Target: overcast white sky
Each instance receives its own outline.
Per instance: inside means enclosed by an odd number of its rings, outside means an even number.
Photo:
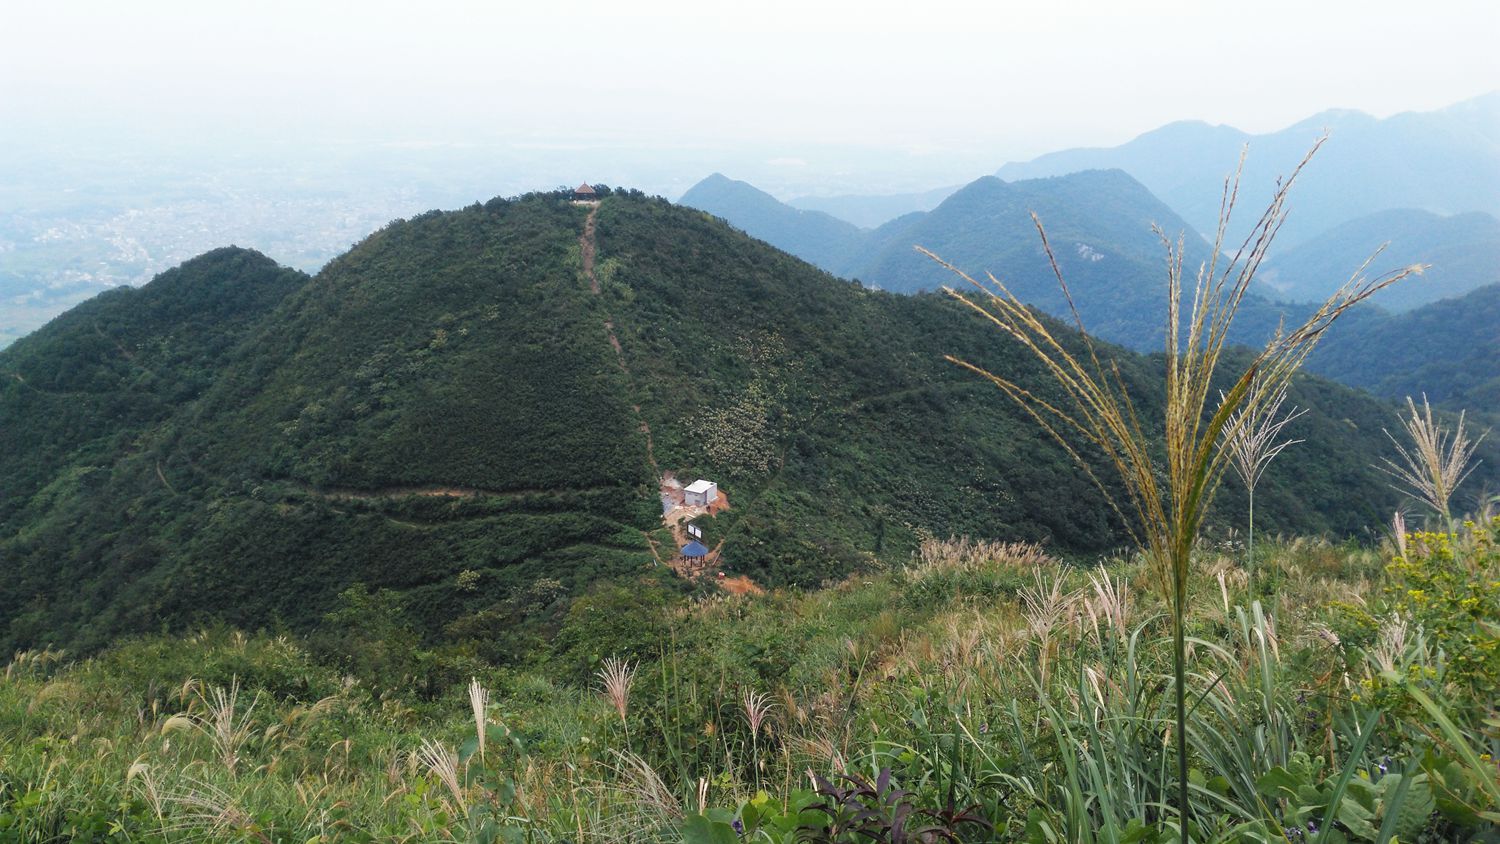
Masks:
[[[730,4],[703,0],[636,2],[230,2],[98,2],[6,0],[0,6],[0,132],[88,125],[97,131],[162,126],[214,135],[490,143],[501,139],[545,146],[587,142],[651,148],[749,146],[770,150],[820,144],[982,157],[992,166],[1065,146],[1115,144],[1170,120],[1196,118],[1256,131],[1271,131],[1333,106],[1381,115],[1441,107],[1500,87],[1500,4],[1492,0],[1248,0],[1229,2],[1034,0],[1015,2],[760,0]]]

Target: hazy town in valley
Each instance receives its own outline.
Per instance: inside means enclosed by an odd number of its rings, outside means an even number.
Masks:
[[[636,3],[22,1],[0,16],[0,842],[631,844],[1500,844],[1500,60],[1500,6],[1476,0],[1415,4],[1062,0],[1044,4],[640,0]]]

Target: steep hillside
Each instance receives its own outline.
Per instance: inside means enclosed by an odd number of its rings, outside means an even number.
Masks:
[[[1372,301],[1388,309],[1402,311],[1467,293],[1473,289],[1500,281],[1500,221],[1491,215],[1477,212],[1446,217],[1423,211],[1399,209],[1380,212],[1344,223],[1272,258],[1262,272],[1262,281],[1274,288],[1282,298],[1292,301],[1321,301],[1384,244],[1389,244],[1370,266],[1370,272],[1383,273],[1415,264],[1430,265],[1422,277],[1386,289]]]
[[[58,445],[42,456],[23,448],[60,417],[35,389],[97,390],[106,404],[131,394],[154,303],[205,263],[196,262],[116,298],[123,306],[113,322],[85,318],[113,299],[98,299],[0,355],[0,414],[15,445],[0,454],[7,508],[0,546],[0,649],[53,643],[89,649],[121,633],[215,621],[309,629],[352,583],[396,590],[429,637],[454,626],[492,625],[499,651],[562,595],[642,572],[668,577],[656,560],[673,550],[659,520],[659,472],[717,479],[732,505],[704,526],[726,569],[769,584],[814,584],[876,559],[903,559],[920,537],[958,534],[1045,541],[1061,552],[1088,554],[1118,546],[1122,529],[1068,458],[1000,395],[942,360],[944,352],[968,358],[1053,395],[1033,363],[973,315],[938,295],[899,296],[843,282],[692,210],[634,194],[609,196],[596,211],[547,193],[400,221],[371,236],[310,280],[275,269],[287,293],[257,320],[203,310],[203,357],[187,355],[202,385],[133,417],[103,413],[87,422],[87,445]],[[1315,410],[1298,429],[1317,459],[1280,462],[1256,502],[1268,530],[1356,532],[1382,520],[1396,499],[1369,463],[1382,449],[1391,409],[1349,390],[1309,379],[1293,399]],[[1118,351],[1124,378],[1136,386],[1146,419],[1155,411],[1158,361]],[[99,377],[84,386],[59,381],[60,362],[83,348]],[[1223,518],[1239,512],[1230,490]]]
[[[1395,400],[1426,394],[1433,403],[1455,410],[1465,409],[1500,416],[1500,284],[1491,284],[1456,298],[1440,301],[1400,314],[1366,313],[1338,327],[1309,362],[1309,369]]]
[[[820,211],[801,210],[787,205],[749,184],[715,173],[696,184],[681,197],[680,204],[700,209],[732,221],[746,232],[812,264],[826,268],[839,268],[853,260],[864,239],[864,232],[857,226]]]
[[[989,260],[1022,283],[1051,270],[1035,265],[1045,257],[1030,215],[1035,212],[1046,228],[1060,259],[1082,266],[1109,263],[1110,253],[1129,261],[1160,265],[1164,255],[1160,239],[1151,231],[1154,224],[1174,237],[1184,232],[1192,263],[1209,257],[1203,237],[1122,170],[1084,171],[1063,177],[1008,183],[993,177],[980,178],[956,192],[930,212],[901,226],[899,242],[887,245],[879,254],[865,257],[855,275],[903,292],[935,288],[947,283],[949,273],[911,250],[912,243],[923,245],[962,266],[973,260]]]
[[[6,525],[37,496],[45,498],[90,478],[90,465],[106,465],[133,447],[135,438],[165,422],[210,389],[233,362],[233,351],[281,301],[308,281],[306,274],[283,268],[260,253],[231,247],[212,251],[163,274],[141,289],[118,287],[77,306],[5,350],[0,361],[0,525]],[[75,474],[59,473],[60,467],[75,465]]]
[[[1254,136],[1230,127],[1194,122],[1172,123],[1117,147],[1066,150],[1003,166],[996,174],[1007,180],[1027,179],[1101,168],[1120,168],[1131,174],[1201,231],[1211,230],[1217,218],[1221,186],[1248,142],[1243,198],[1249,208],[1261,208],[1273,190],[1276,177],[1289,171],[1326,130],[1330,139],[1298,183],[1295,211],[1279,236],[1282,247],[1290,247],[1335,226],[1382,209],[1416,208],[1442,214],[1476,211],[1500,213],[1500,91],[1433,112],[1407,112],[1381,120],[1355,111],[1326,111],[1277,132]]]
[[[111,432],[112,449],[45,466],[46,495],[32,495],[1,538],[8,570],[0,595],[6,640],[97,643],[118,632],[218,618],[245,625],[279,622],[305,628],[330,606],[335,592],[356,581],[404,590],[435,625],[435,606],[456,590],[452,578],[463,569],[504,572],[484,587],[503,591],[513,579],[557,572],[573,587],[595,576],[637,569],[651,559],[640,526],[650,524],[645,453],[588,288],[578,279],[580,211],[551,201],[427,216],[389,226],[332,263],[231,349],[205,394],[135,436]],[[0,356],[0,367],[31,379],[31,364],[14,354],[30,347],[33,338]],[[75,336],[48,328],[34,339],[73,349]],[[18,429],[47,425],[46,417],[17,418]]]

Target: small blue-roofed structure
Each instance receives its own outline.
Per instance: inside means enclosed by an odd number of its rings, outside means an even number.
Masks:
[[[681,548],[681,556],[688,559],[700,559],[706,557],[709,553],[709,549],[701,543],[695,540],[688,543]]]

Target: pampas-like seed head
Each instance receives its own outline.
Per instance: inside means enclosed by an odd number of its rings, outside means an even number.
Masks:
[[[1407,398],[1409,416],[1403,419],[1401,425],[1413,445],[1408,449],[1389,432],[1385,432],[1397,449],[1401,462],[1383,458],[1379,469],[1396,479],[1394,487],[1406,495],[1430,506],[1447,522],[1451,519],[1449,501],[1454,491],[1478,465],[1472,456],[1489,431],[1470,441],[1465,428],[1465,414],[1461,411],[1455,427],[1451,432],[1435,420],[1430,406],[1424,393],[1422,411],[1418,411],[1412,398]]]
[[[763,693],[757,693],[750,689],[746,689],[743,694],[742,703],[748,724],[751,728],[753,736],[759,734],[761,726],[768,715],[773,705],[770,701],[769,696]]]
[[[1320,145],[1320,140],[1274,193],[1271,202],[1237,250],[1226,242],[1229,220],[1238,195],[1239,174],[1225,181],[1218,228],[1209,261],[1198,269],[1195,283],[1184,285],[1184,235],[1174,241],[1158,228],[1167,255],[1165,398],[1160,440],[1144,425],[1119,365],[1088,336],[1039,217],[1032,218],[1080,338],[1061,337],[992,273],[983,282],[926,250],[921,250],[978,291],[978,295],[946,291],[1032,354],[1060,390],[1060,400],[1044,396],[1002,375],[950,355],[949,360],[993,383],[1059,443],[1097,486],[1148,555],[1169,605],[1174,644],[1179,826],[1183,844],[1189,840],[1189,796],[1185,698],[1188,651],[1185,633],[1191,556],[1210,505],[1232,456],[1222,443],[1234,441],[1242,428],[1280,394],[1335,320],[1382,289],[1422,269],[1416,266],[1370,280],[1367,261],[1296,329],[1278,331],[1235,379],[1215,410],[1209,407],[1210,393],[1234,320],[1282,223],[1289,189]],[[1124,504],[1101,482],[1082,452],[1096,449],[1117,474],[1124,491]]]
[[[471,682],[468,688],[470,702],[475,722],[479,753],[481,761],[484,760],[486,745],[486,711],[489,701],[489,693],[483,687],[476,678],[471,678]]]
[[[420,747],[415,754],[416,760],[426,768],[427,772],[436,778],[448,789],[461,813],[467,813],[467,803],[460,780],[458,770],[459,763],[457,754],[445,746],[431,739],[424,738]]]
[[[631,686],[637,669],[627,661],[620,660],[614,657],[609,657],[604,660],[603,666],[597,673],[606,697],[613,706],[622,722],[627,720],[629,698]]]

